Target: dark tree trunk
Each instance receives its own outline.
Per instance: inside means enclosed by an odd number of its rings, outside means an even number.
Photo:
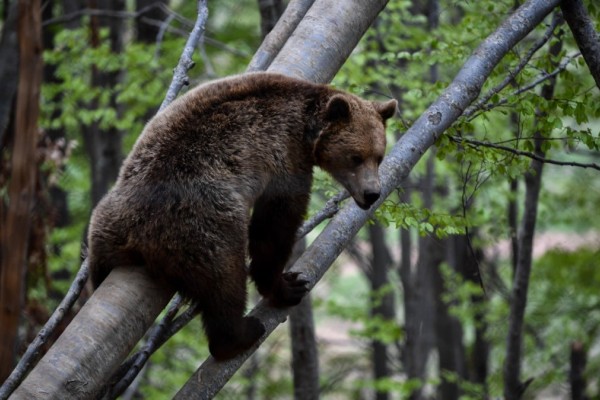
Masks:
[[[42,72],[41,7],[39,0],[20,0],[19,5],[18,29],[19,57],[20,63],[16,110],[14,142],[12,153],[11,178],[8,191],[9,200],[6,221],[2,226],[0,241],[2,248],[0,271],[0,342],[0,381],[4,381],[11,372],[15,360],[18,337],[18,328],[24,297],[24,280],[27,255],[32,202],[35,188],[36,166],[36,149],[38,138],[37,120],[39,115],[39,101]]]
[[[575,342],[571,344],[570,365],[569,377],[571,393],[571,400],[585,400],[588,398],[585,394],[586,385],[585,370],[587,359],[586,350],[581,342]]]
[[[533,242],[537,217],[537,209],[542,178],[543,162],[534,159],[531,163],[531,170],[525,174],[525,200],[522,223],[519,238],[517,265],[513,281],[507,341],[507,353],[504,365],[504,395],[507,400],[515,400],[520,399],[527,385],[520,382],[521,363],[522,359],[523,325],[525,310],[527,302],[528,287],[532,264]],[[546,155],[542,149],[543,137],[539,131],[534,133],[535,154],[542,158]],[[549,101],[553,95],[555,83],[554,77],[541,89],[541,96]],[[557,41],[550,49],[550,54],[557,57],[562,47],[562,41]],[[537,118],[544,118],[542,114],[538,113]]]
[[[438,388],[438,399],[445,400],[459,399],[461,393],[458,380],[445,378],[445,374],[449,373],[460,379],[466,378],[466,356],[462,340],[463,334],[461,323],[449,313],[449,305],[443,299],[445,291],[443,278],[438,264],[433,272],[436,296],[436,316],[435,323],[441,382]],[[464,237],[459,236],[448,239],[438,240],[440,248],[435,251],[443,252],[445,247],[449,263],[454,272],[463,276],[463,263],[467,261],[465,252],[466,248]]]
[[[84,135],[84,142],[91,162],[92,206],[95,206],[107,191],[112,183],[116,180],[122,159],[122,134],[113,126],[104,131],[97,122],[93,122]],[[91,46],[96,47],[100,45],[99,31],[101,27],[109,27],[109,34],[110,46],[113,53],[121,53],[123,44],[123,19],[92,16],[90,20],[91,38]],[[92,73],[92,85],[110,90],[119,83],[120,71],[110,72],[102,72],[93,66]],[[112,0],[99,3],[114,11],[123,11],[125,7],[125,0]],[[111,96],[110,106],[114,108],[119,114],[115,96]],[[96,0],[90,0],[90,8],[96,8]],[[100,106],[97,102],[92,106],[96,108]]]
[[[571,30],[583,57],[586,62],[591,74],[595,81],[598,88],[600,89],[600,37],[594,27],[594,22],[589,15],[582,0],[563,0],[560,6],[564,16]]]
[[[291,309],[289,315],[290,325],[289,325],[292,349],[292,365],[294,388],[294,398],[297,400],[318,400],[320,395],[319,370],[319,361],[317,343],[312,307],[311,294],[307,294],[302,300],[299,305]],[[298,259],[306,247],[306,241],[303,239],[296,243],[293,253],[288,264],[289,268]]]
[[[372,259],[371,270],[369,275],[371,283],[371,289],[375,294],[375,301],[372,306],[371,313],[372,316],[378,316],[386,320],[393,320],[395,317],[395,307],[393,294],[389,292],[382,295],[380,291],[389,285],[388,273],[393,261],[385,242],[385,233],[384,229],[377,221],[368,226],[370,240],[372,247]],[[390,377],[390,370],[388,364],[388,360],[387,345],[381,341],[373,340],[372,345],[372,353],[374,373],[374,380]],[[389,395],[387,391],[376,391],[376,400],[385,400],[389,399]]]
[[[2,36],[0,39],[0,82],[2,82],[2,96],[0,96],[0,151],[3,151],[8,142],[7,138],[8,126],[12,115],[17,88],[19,69],[18,39],[17,35],[18,1],[13,1],[10,5],[6,4],[5,9],[6,15],[2,29]],[[0,173],[3,171],[2,163],[0,163]]]
[[[261,18],[261,35],[264,40],[265,36],[272,30],[283,13],[285,9],[285,5],[283,0],[258,0],[258,4]]]
[[[135,22],[136,32],[136,39],[141,42],[146,43],[152,43],[156,41],[160,29],[159,25],[146,23],[145,19],[149,19],[159,21],[165,17],[165,13],[157,6],[160,4],[168,5],[169,0],[136,0],[136,11],[139,12],[146,10],[136,18]]]
[[[430,355],[436,344],[435,325],[435,314],[436,306],[434,280],[434,272],[445,257],[445,253],[440,241],[431,236],[419,237],[418,246],[418,258],[415,271],[402,271],[405,300],[405,335],[404,364],[407,372],[408,378],[425,379],[426,365]],[[433,197],[434,173],[433,168],[435,155],[430,154],[427,163],[427,171],[422,183],[424,207],[431,208]],[[421,390],[419,389],[412,393],[411,399],[422,399]],[[408,262],[404,260],[411,255],[403,253],[403,267],[408,266]]]

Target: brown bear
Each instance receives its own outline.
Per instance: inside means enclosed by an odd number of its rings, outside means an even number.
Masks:
[[[296,274],[283,272],[309,201],[313,166],[317,165],[328,172],[346,188],[360,207],[368,209],[380,196],[378,168],[385,151],[385,121],[394,114],[397,104],[394,99],[384,103],[372,102],[326,86],[271,73],[250,73],[214,81],[194,88],[159,113],[148,123],[122,167],[116,184],[94,209],[89,230],[89,263],[94,284],[98,286],[114,266],[143,265],[153,277],[160,279],[200,305],[211,354],[218,360],[231,358],[251,347],[265,330],[257,319],[244,316],[246,304],[246,284],[248,272],[261,294],[277,307],[297,305],[306,291],[306,282]],[[249,254],[251,262],[247,271],[245,261]]]

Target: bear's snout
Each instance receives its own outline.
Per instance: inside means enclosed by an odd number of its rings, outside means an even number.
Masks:
[[[368,208],[379,199],[380,195],[380,191],[369,190],[365,190],[363,195],[366,207]]]

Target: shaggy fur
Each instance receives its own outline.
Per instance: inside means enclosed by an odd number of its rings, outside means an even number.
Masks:
[[[89,233],[89,260],[94,284],[98,286],[115,265],[143,265],[156,278],[162,280],[186,297],[199,302],[211,353],[217,359],[231,358],[250,347],[265,331],[255,318],[245,317],[247,271],[245,263],[248,252],[251,260],[249,273],[260,293],[278,307],[296,305],[306,292],[305,282],[296,274],[285,274],[283,269],[292,249],[295,233],[303,219],[309,200],[313,166],[318,165],[329,172],[347,188],[359,206],[367,209],[379,196],[378,166],[385,151],[384,121],[395,113],[396,102],[374,103],[329,87],[270,73],[257,73],[235,76],[198,86],[174,102],[149,122],[125,162],[115,185],[94,210]]]

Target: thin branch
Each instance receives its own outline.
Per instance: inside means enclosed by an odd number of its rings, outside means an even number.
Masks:
[[[185,85],[189,85],[189,79],[187,72],[195,65],[192,59],[192,55],[198,44],[203,37],[205,29],[205,25],[208,15],[207,0],[198,0],[198,13],[196,22],[192,31],[187,41],[174,73],[174,77],[168,89],[164,100],[159,108],[159,112],[174,100],[181,89]]]
[[[304,223],[300,228],[296,234],[296,240],[299,240],[305,236],[310,232],[318,225],[326,219],[330,218],[334,215],[339,211],[339,203],[348,198],[350,194],[345,190],[338,193],[326,202],[325,206],[309,220]]]
[[[50,337],[55,331],[57,326],[61,324],[79,296],[89,276],[89,268],[87,258],[82,264],[73,282],[66,295],[45,325],[40,331],[8,378],[3,384],[0,390],[0,399],[5,400],[16,388],[22,381],[33,365],[40,358],[42,348],[48,341]]]
[[[140,9],[135,12],[120,11],[116,11],[108,9],[87,8],[75,11],[71,13],[63,15],[59,17],[51,18],[42,22],[43,27],[54,24],[69,22],[77,18],[84,16],[98,16],[123,19],[137,18],[152,9],[157,8],[162,9],[166,14],[175,13],[161,3],[156,2]]]
[[[168,29],[174,17],[171,13],[164,21],[160,21],[159,26],[159,30],[157,34],[155,51],[154,58],[158,59],[160,52],[161,47],[166,30]],[[142,20],[146,23],[148,19],[144,17]]]
[[[471,139],[467,139],[462,137],[449,136],[449,139],[458,144],[467,144],[473,147],[486,147],[507,152],[519,156],[523,156],[543,163],[564,166],[570,166],[584,168],[588,168],[600,170],[600,165],[593,163],[582,163],[570,161],[560,161],[546,158],[530,152],[524,151],[510,147],[488,142],[479,141]]]

